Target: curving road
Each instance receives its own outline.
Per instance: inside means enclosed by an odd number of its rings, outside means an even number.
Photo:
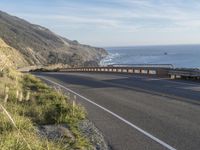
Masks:
[[[104,73],[35,73],[40,77],[51,84],[55,84],[78,95],[77,101],[86,107],[88,112],[88,116],[103,133],[111,148],[115,150],[161,150],[168,149],[172,150],[176,149],[183,150],[200,150],[200,84],[191,82],[181,81],[175,81],[163,79],[146,77],[133,75]]]

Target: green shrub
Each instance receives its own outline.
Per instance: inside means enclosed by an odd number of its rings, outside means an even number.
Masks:
[[[29,89],[33,91],[40,92],[38,91],[43,92],[49,92],[50,89],[46,84],[42,83],[42,81],[38,79],[31,75],[25,75],[23,78],[23,83],[22,81],[23,86],[25,89]]]
[[[20,82],[15,87],[12,81],[10,85],[7,85],[10,87],[9,96],[10,94],[9,101],[5,105],[6,109],[10,112],[19,130],[22,134],[21,136],[16,129],[10,121],[5,114],[0,114],[0,144],[1,148],[6,150],[13,149],[28,150],[27,143],[20,137],[23,135],[24,137],[30,145],[32,149],[39,150],[50,149],[54,150],[71,149],[90,149],[90,145],[89,141],[82,136],[79,131],[78,126],[79,121],[86,117],[86,112],[82,106],[78,105],[73,107],[67,98],[60,92],[54,90],[50,88],[40,80],[31,75],[24,75],[22,79],[19,79]],[[70,129],[75,136],[76,140],[72,143],[63,139],[59,141],[49,141],[43,138],[41,139],[36,131],[36,125],[45,125],[49,124],[67,124]],[[25,94],[27,90],[30,90],[31,96],[29,101],[24,101],[20,102],[16,100],[16,90],[20,87],[24,94]]]

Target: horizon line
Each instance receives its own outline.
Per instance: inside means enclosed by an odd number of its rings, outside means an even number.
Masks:
[[[200,47],[200,43],[193,43],[189,44],[191,43],[185,44],[183,44],[179,43],[181,44],[147,44],[141,45],[143,44],[139,45],[140,44],[136,45],[120,45],[116,46],[118,45],[114,46],[115,45],[111,46],[95,46],[95,47],[110,48],[117,48],[115,47],[119,48],[122,47],[120,48],[133,47],[142,47],[157,46],[196,46],[194,45],[198,46],[199,45]]]

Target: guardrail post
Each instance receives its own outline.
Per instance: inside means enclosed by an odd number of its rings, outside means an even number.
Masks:
[[[176,75],[171,75],[171,79],[176,79]]]
[[[150,75],[156,75],[157,74],[156,70],[148,70]]]
[[[128,69],[128,73],[133,73],[135,71],[132,69]]]
[[[122,69],[122,72],[125,73],[127,72],[127,69]]]
[[[140,69],[136,69],[135,68],[134,73],[139,74],[140,74]]]
[[[148,74],[148,70],[144,69],[142,69],[141,72],[143,74]]]
[[[117,72],[122,72],[122,69],[120,67],[118,70],[117,68]]]

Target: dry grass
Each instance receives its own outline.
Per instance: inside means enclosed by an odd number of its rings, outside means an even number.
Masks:
[[[17,50],[12,47],[11,47],[8,45],[0,38],[0,66],[4,64],[4,63],[1,62],[4,61],[4,62],[7,61],[7,66],[11,68],[11,67],[13,68],[27,66],[28,64],[26,60],[24,58]]]
[[[0,102],[9,114],[1,109],[0,113],[0,145],[1,149],[8,150],[12,149],[15,150],[25,150],[29,149],[38,150],[44,150],[48,149],[51,150],[74,149],[91,149],[91,146],[87,139],[82,136],[79,131],[78,126],[79,121],[85,118],[86,114],[84,108],[76,104],[74,111],[72,108],[72,104],[68,101],[67,97],[60,93],[50,88],[40,80],[30,75],[23,75],[13,70],[6,70],[3,76],[0,76]],[[37,128],[38,125],[51,124],[67,124],[72,132],[76,139],[75,141],[71,141],[68,139],[62,139],[59,141],[54,141],[43,138],[39,136]],[[30,94],[30,98],[28,102],[24,95],[21,102],[16,95],[16,91],[21,91],[25,95],[29,90]],[[3,103],[3,99],[5,94],[5,87],[9,87],[9,97],[7,103]],[[11,118],[7,117],[10,115]],[[11,120],[13,119],[14,123]]]

